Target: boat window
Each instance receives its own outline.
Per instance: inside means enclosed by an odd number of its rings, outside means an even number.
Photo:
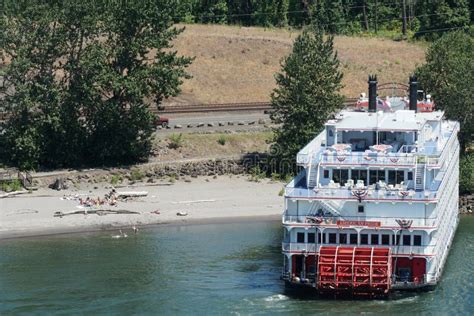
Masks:
[[[333,179],[332,179],[335,183],[339,183],[342,184],[347,182],[348,178],[348,170],[346,169],[342,169],[338,170],[336,169],[334,170],[333,171]]]
[[[357,180],[363,180],[365,185],[368,185],[368,181],[367,170],[359,170],[359,179]]]
[[[336,233],[329,233],[329,243],[331,244],[336,243]]]
[[[355,244],[356,246],[357,242],[357,234],[350,234],[350,244]]]
[[[342,182],[340,183],[345,183],[347,182],[349,178],[348,174],[349,174],[347,169],[342,169],[341,172],[341,180]]]
[[[397,235],[393,235],[393,245],[399,245],[400,243],[400,236],[398,233]]]
[[[301,232],[298,232],[297,235],[297,242],[300,243],[304,243],[304,238],[305,240],[304,236],[305,234]]]
[[[402,182],[404,182],[404,171],[400,170],[397,170],[396,173],[396,183],[399,184]]]
[[[386,234],[382,234],[382,239],[381,237],[382,241],[381,239],[382,242],[382,245],[389,245],[390,243],[390,235]]]
[[[389,170],[388,175],[388,184],[392,184],[393,185],[401,183],[403,180],[404,182],[404,172],[400,170],[394,171],[396,170]]]
[[[389,170],[388,173],[388,179],[387,183],[390,184],[395,185],[396,183],[396,179],[395,170]]]
[[[362,234],[360,235],[361,239],[360,243],[364,245],[367,245],[368,243],[368,234]]]
[[[386,179],[385,174],[385,170],[378,170],[377,175],[377,181],[385,181]]]
[[[347,242],[347,234],[345,233],[341,233],[339,236],[339,243],[342,244],[346,244]]]
[[[320,232],[318,232],[318,243],[321,244],[322,242],[322,233]]]
[[[405,246],[409,246],[411,241],[411,236],[409,235],[404,235],[403,238],[403,245]]]
[[[367,181],[368,181],[367,176],[367,170],[354,169],[356,170],[351,170],[351,179],[355,182],[353,183],[357,183],[358,180],[362,180],[366,186],[368,184]]]
[[[407,181],[412,180],[413,180],[413,172],[408,172],[407,175]]]
[[[358,213],[364,213],[364,205],[359,205],[358,208]]]
[[[378,245],[379,243],[379,235],[377,234],[372,234],[371,237],[371,244],[374,245]]]
[[[308,243],[315,243],[315,233],[308,233]]]
[[[375,184],[377,181],[377,171],[375,170],[370,170],[369,175],[370,184]]]
[[[421,235],[414,235],[414,239],[413,244],[415,246],[421,246]]]
[[[323,175],[323,177],[327,179],[328,177],[329,179],[329,170],[324,170]]]

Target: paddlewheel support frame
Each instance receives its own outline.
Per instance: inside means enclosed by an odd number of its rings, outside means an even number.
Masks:
[[[357,295],[373,295],[388,294],[391,287],[392,261],[391,248],[359,247],[341,247],[321,246],[318,259],[317,272],[317,288],[322,293],[345,293]]]

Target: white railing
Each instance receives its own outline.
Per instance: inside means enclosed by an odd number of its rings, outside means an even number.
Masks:
[[[416,155],[410,153],[406,154],[382,154],[384,155],[373,153],[374,154],[369,154],[362,152],[353,152],[342,154],[338,154],[335,152],[326,152],[326,150],[321,150],[320,155],[321,163],[328,164],[339,164],[343,165],[347,164],[368,165],[403,165],[414,166],[416,162]]]
[[[282,242],[282,252],[306,252],[310,253],[319,252],[320,246],[332,246],[355,247],[364,247],[385,248],[390,247],[392,250],[392,254],[419,255],[430,255],[434,254],[434,246],[407,246],[385,245],[353,245],[343,244],[345,245],[337,244],[322,244],[324,245],[313,243],[302,243]]]
[[[325,131],[323,131],[300,151],[301,152],[298,152],[296,160],[298,165],[305,165],[311,162],[313,162],[314,158],[314,155],[319,153],[321,149],[322,143],[322,142],[325,138]]]
[[[381,189],[379,190],[363,188],[361,192],[366,191],[366,193],[362,200],[385,200],[389,201],[412,202],[420,201],[424,202],[432,200],[434,201],[436,197],[436,192],[432,192],[428,190],[422,191],[407,190],[409,191],[394,189],[393,190],[387,189]],[[353,194],[354,189],[350,189],[343,187],[335,188],[325,187],[310,189],[287,186],[285,189],[285,197],[292,198],[331,199],[341,199],[358,200],[358,197]]]
[[[354,152],[338,153],[320,145],[311,147],[307,146],[306,154],[303,149],[298,155],[297,162],[301,164],[304,162],[308,164],[311,159],[315,159],[314,164],[319,161],[324,164],[345,165],[349,164],[362,165],[402,165],[413,166],[417,163],[426,165],[431,168],[440,168],[449,155],[452,151],[454,143],[456,139],[456,132],[458,128],[458,122],[453,127],[453,131],[441,149],[434,146],[403,145],[397,153],[386,153],[388,154],[376,153]],[[310,149],[313,155],[308,154]]]
[[[322,220],[320,224],[315,223],[315,215],[282,215],[282,223],[291,225],[292,224],[307,224],[308,226],[321,225],[321,226],[328,225],[337,225],[337,220],[350,221],[367,221],[380,222],[381,226],[395,227],[399,227],[398,221],[401,217],[370,216],[365,217],[361,216],[344,216],[343,218],[339,217],[329,216],[317,216],[317,220]],[[413,227],[436,227],[438,220],[436,217],[425,218],[417,217],[409,217],[411,218],[404,217],[403,219],[413,221],[411,225]]]

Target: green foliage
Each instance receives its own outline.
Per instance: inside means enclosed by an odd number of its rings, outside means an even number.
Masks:
[[[280,162],[287,161],[293,162],[297,152],[320,132],[327,119],[342,107],[343,97],[338,93],[342,87],[342,74],[339,61],[333,47],[333,37],[324,38],[323,34],[313,26],[304,30],[302,34],[295,40],[291,54],[283,62],[281,72],[276,75],[277,88],[272,92],[272,108],[271,121],[280,127],[274,129],[276,146],[275,154]]]
[[[448,0],[422,0],[418,5],[423,8],[424,8],[423,15],[419,17],[419,33],[416,35],[420,37],[425,37],[432,40],[440,37],[443,33],[448,31],[452,28],[467,28],[472,21],[470,19],[470,4],[468,0],[458,0],[454,1]],[[438,28],[439,32],[427,32]]]
[[[217,141],[218,143],[219,144],[223,146],[226,144],[227,139],[225,135],[220,135]]]
[[[272,181],[280,181],[284,183],[290,183],[293,178],[293,174],[291,173],[281,173],[273,172],[272,171],[271,176]]]
[[[172,49],[171,42],[183,30],[173,27],[174,2],[159,0],[141,2],[133,1],[109,6],[107,2],[87,0],[81,1],[48,2],[33,0],[9,7],[0,18],[0,58],[12,60],[0,70],[0,75],[6,79],[1,92],[9,92],[0,102],[0,106],[14,114],[5,127],[0,142],[7,150],[4,154],[9,162],[24,169],[31,169],[40,166],[55,167],[126,164],[144,160],[150,155],[154,116],[149,110],[150,102],[159,105],[164,98],[177,95],[183,78],[190,78],[184,69],[193,61],[186,57],[180,57]]]
[[[266,172],[259,167],[261,166],[256,165],[249,170],[249,174],[250,176],[249,181],[258,182],[259,182],[266,177]]]
[[[131,175],[130,177],[131,181],[141,181],[145,176],[145,174],[139,169],[136,168],[131,170]]]
[[[226,0],[204,0],[200,2],[200,6],[198,10],[200,16],[201,17],[197,20],[203,23],[212,23],[225,24],[227,21],[228,9]]]
[[[168,147],[171,149],[177,149],[183,146],[184,141],[182,132],[178,134],[174,133],[168,137],[169,143]]]
[[[175,8],[175,22],[221,23],[234,24],[251,26],[282,27],[289,25],[300,28],[313,23],[330,34],[358,34],[362,32],[374,33],[383,36],[387,33],[391,38],[402,39],[402,26],[403,4],[404,2],[407,21],[408,36],[412,36],[416,31],[417,37],[424,37],[428,39],[435,39],[444,32],[452,28],[467,27],[472,23],[473,12],[472,1],[464,0],[455,1],[449,0],[421,0],[391,1],[369,0],[324,0],[312,1],[290,0],[253,0],[241,1],[219,0],[187,0],[177,2]]]
[[[474,75],[474,35],[461,31],[456,31],[445,35],[431,45],[426,56],[426,64],[417,68],[416,73],[423,87],[427,92],[432,94],[437,108],[445,111],[445,114],[448,119],[459,121],[461,130],[458,136],[461,144],[461,154],[472,143],[474,132],[474,106],[473,97]]]
[[[468,154],[460,158],[460,173],[459,190],[461,194],[470,194],[474,193],[474,154]]]
[[[112,175],[110,182],[111,184],[115,186],[116,185],[122,182],[123,180],[122,176],[118,175]]]
[[[285,190],[285,188],[281,188],[278,194],[278,196],[284,196]]]
[[[13,192],[21,190],[22,188],[21,182],[17,179],[14,180],[1,182],[0,189],[1,191],[8,192]]]

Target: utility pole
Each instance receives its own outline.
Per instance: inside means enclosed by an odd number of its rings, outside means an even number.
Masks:
[[[375,32],[377,35],[378,29],[378,0],[375,0]]]
[[[402,12],[403,16],[402,27],[402,33],[404,37],[406,37],[407,29],[407,24],[406,7],[406,0],[402,0],[402,7],[403,5]]]
[[[363,5],[363,16],[365,24],[365,30],[367,31],[369,30],[369,26],[368,21],[366,9],[366,0],[364,0]]]

